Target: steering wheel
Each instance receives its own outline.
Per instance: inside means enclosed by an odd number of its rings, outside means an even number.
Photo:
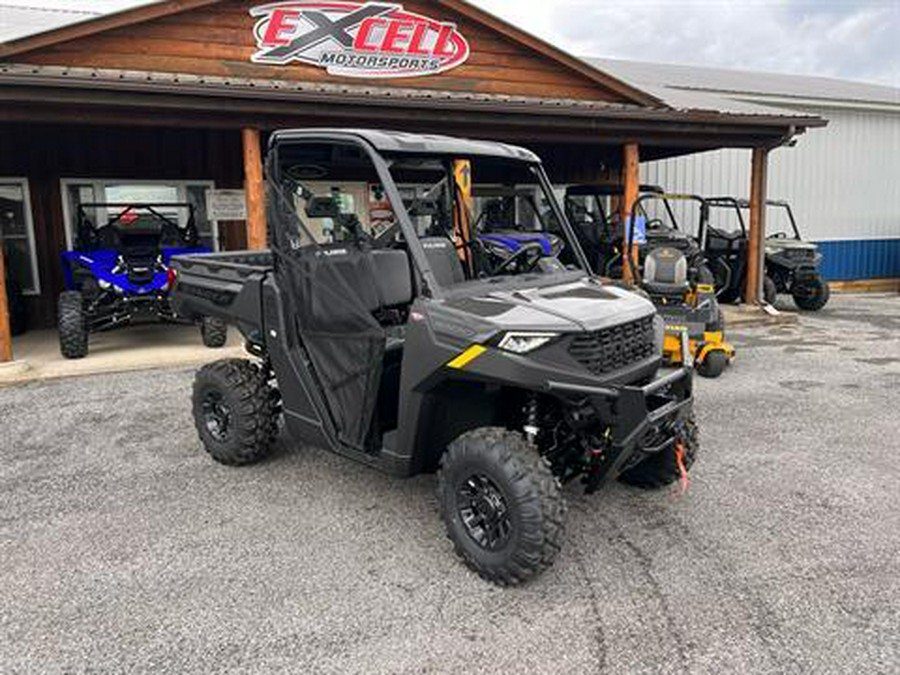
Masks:
[[[645,226],[647,230],[654,229],[661,229],[665,227],[665,224],[663,220],[659,218],[655,218],[648,221]]]
[[[545,256],[543,246],[538,242],[527,242],[522,244],[521,248],[504,261],[494,270],[494,274],[504,274],[514,263],[518,265],[521,259],[522,266],[520,271],[524,273],[532,271],[540,260]]]

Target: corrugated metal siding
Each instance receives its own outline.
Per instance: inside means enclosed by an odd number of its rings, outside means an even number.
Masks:
[[[818,244],[823,255],[822,272],[828,280],[850,280],[880,278],[897,278],[900,274],[900,239],[874,239],[851,241],[825,241]]]
[[[880,276],[900,276],[900,260],[892,253],[897,245],[886,240],[900,240],[900,113],[806,108],[830,120],[825,130],[814,130],[800,137],[796,147],[778,149],[770,156],[769,197],[790,200],[804,237],[817,241],[841,241],[876,240],[859,246],[826,244],[826,270],[836,278],[866,278]],[[671,191],[695,192],[706,195],[727,194],[746,197],[749,193],[750,175],[750,152],[743,150],[721,150],[642,165],[642,181],[659,183]]]

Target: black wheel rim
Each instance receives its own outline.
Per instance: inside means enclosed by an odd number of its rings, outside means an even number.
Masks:
[[[225,441],[228,437],[232,423],[232,416],[230,408],[225,402],[221,393],[215,391],[211,391],[206,393],[203,399],[202,408],[203,418],[206,429],[213,438],[218,441]]]
[[[503,548],[509,540],[512,531],[512,527],[508,505],[503,493],[492,480],[482,473],[468,476],[457,488],[457,507],[460,519],[469,536],[482,548],[493,551]]]

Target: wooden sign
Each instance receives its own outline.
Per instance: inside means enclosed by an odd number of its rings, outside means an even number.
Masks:
[[[470,55],[469,43],[454,24],[407,11],[400,4],[373,2],[281,2],[253,8],[250,13],[258,19],[254,30],[258,49],[251,58],[254,63],[284,65],[294,62],[308,63],[324,69],[331,75],[361,78],[383,78],[416,77],[441,73],[463,64]]]

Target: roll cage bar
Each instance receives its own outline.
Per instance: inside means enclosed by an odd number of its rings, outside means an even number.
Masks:
[[[279,200],[289,203],[281,188],[286,177],[282,171],[279,159],[281,147],[307,143],[320,143],[358,147],[371,162],[398,221],[400,231],[409,249],[414,267],[424,282],[424,292],[428,297],[443,298],[447,293],[440,285],[431,267],[416,228],[410,217],[405,202],[391,173],[389,159],[394,157],[431,158],[442,160],[449,164],[453,160],[464,159],[492,158],[503,161],[520,162],[531,167],[549,202],[551,211],[559,222],[567,241],[584,273],[591,275],[591,267],[566,216],[553,191],[552,185],[539,159],[527,151],[499,144],[496,154],[489,151],[495,144],[459,141],[460,154],[454,154],[454,139],[444,138],[439,148],[391,147],[385,156],[364,134],[337,130],[312,130],[275,133],[270,139],[265,169],[269,184]],[[274,218],[271,247],[276,268],[280,263],[279,258],[291,250],[302,247],[301,240],[296,239],[282,218]],[[320,244],[312,240],[310,246],[321,248]]]
[[[620,184],[584,184],[567,187],[564,198],[567,206],[569,197],[592,197],[601,218],[603,226],[610,226],[613,213],[608,213],[600,197],[622,196],[625,188]],[[661,186],[650,184],[640,184],[638,193],[660,195],[665,194],[665,190]],[[670,217],[674,220],[674,214],[670,213]]]
[[[709,200],[699,195],[692,194],[672,193],[661,192],[663,193],[650,193],[642,195],[636,200],[629,216],[629,224],[627,242],[629,246],[633,243],[635,227],[636,216],[642,213],[647,218],[647,212],[644,204],[653,200],[661,200],[663,204],[675,230],[681,231],[670,203],[677,201],[694,201],[700,205],[700,221],[698,225],[698,230],[694,238],[702,251],[705,246],[705,242],[708,231],[710,208]]]
[[[707,202],[711,207],[722,208],[733,208],[737,214],[740,227],[743,235],[747,236],[747,230],[743,215],[743,210],[749,210],[750,204],[748,199],[723,196],[707,198]],[[783,208],[786,212],[796,240],[801,241],[802,238],[793,213],[790,203],[784,200],[766,200],[767,207]]]
[[[76,232],[78,244],[75,248],[81,248],[105,228],[114,227],[123,222],[126,215],[135,211],[146,213],[151,215],[161,223],[163,228],[167,226],[176,230],[181,234],[183,240],[190,245],[195,245],[199,237],[196,227],[194,206],[187,202],[154,202],[150,203],[138,202],[85,202],[77,205],[76,214],[77,221]],[[188,215],[187,222],[182,226],[161,211],[166,209],[185,209]],[[101,225],[96,218],[92,219],[88,214],[89,209],[105,209],[108,213],[111,209],[117,212],[113,215],[108,217],[107,221]]]

